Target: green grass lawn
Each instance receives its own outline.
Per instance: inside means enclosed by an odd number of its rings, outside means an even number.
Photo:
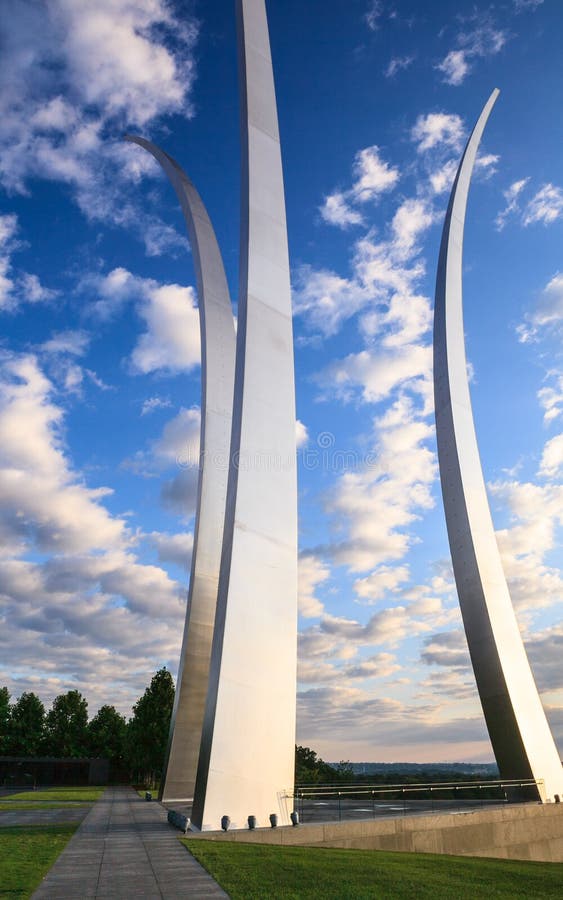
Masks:
[[[310,897],[319,900],[393,900],[429,898],[436,900],[473,900],[477,898],[506,898],[510,900],[563,897],[563,863],[544,863],[392,852],[295,847],[284,847],[238,843],[227,843],[187,839],[183,841],[193,855],[219,883],[233,900],[303,900]]]
[[[94,802],[99,798],[105,789],[104,787],[69,787],[65,788],[51,788],[33,791],[25,791],[20,793],[8,795],[2,799],[2,803],[10,803],[16,801],[23,801],[33,803],[40,801],[61,802],[59,801],[89,802]]]
[[[57,825],[59,826],[23,827],[19,826],[0,828],[0,900],[23,900],[30,897],[67,843],[76,829],[77,825]]]

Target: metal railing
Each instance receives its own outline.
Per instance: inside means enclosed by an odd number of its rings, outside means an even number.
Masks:
[[[287,797],[292,797],[301,822],[336,821],[438,812],[454,812],[512,803],[537,802],[544,796],[543,780],[506,780],[475,782],[448,782],[423,784],[371,785],[367,784],[311,785],[300,785]]]

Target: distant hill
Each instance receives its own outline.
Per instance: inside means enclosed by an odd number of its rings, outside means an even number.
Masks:
[[[467,763],[384,763],[369,762],[349,763],[355,775],[398,775],[435,776],[442,773],[446,775],[466,775],[474,777],[481,777],[490,778],[498,775],[498,769],[495,763],[481,763],[477,764]],[[339,763],[329,763],[337,769]]]

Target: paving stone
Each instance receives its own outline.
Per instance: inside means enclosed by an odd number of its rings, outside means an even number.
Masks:
[[[77,900],[81,898],[100,900],[128,900],[142,898],[149,900],[197,900],[227,898],[226,894],[204,869],[193,859],[178,840],[178,831],[167,823],[167,812],[159,803],[143,801],[132,788],[108,788],[90,811],[65,849],[33,896],[32,900]]]

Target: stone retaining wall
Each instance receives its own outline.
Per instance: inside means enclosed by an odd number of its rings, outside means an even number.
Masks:
[[[407,816],[394,818],[319,824],[307,824],[294,827],[262,828],[224,832],[206,832],[190,836],[205,840],[221,840],[283,845],[294,845],[418,852],[544,861],[563,862],[563,804],[525,804],[460,813]]]

